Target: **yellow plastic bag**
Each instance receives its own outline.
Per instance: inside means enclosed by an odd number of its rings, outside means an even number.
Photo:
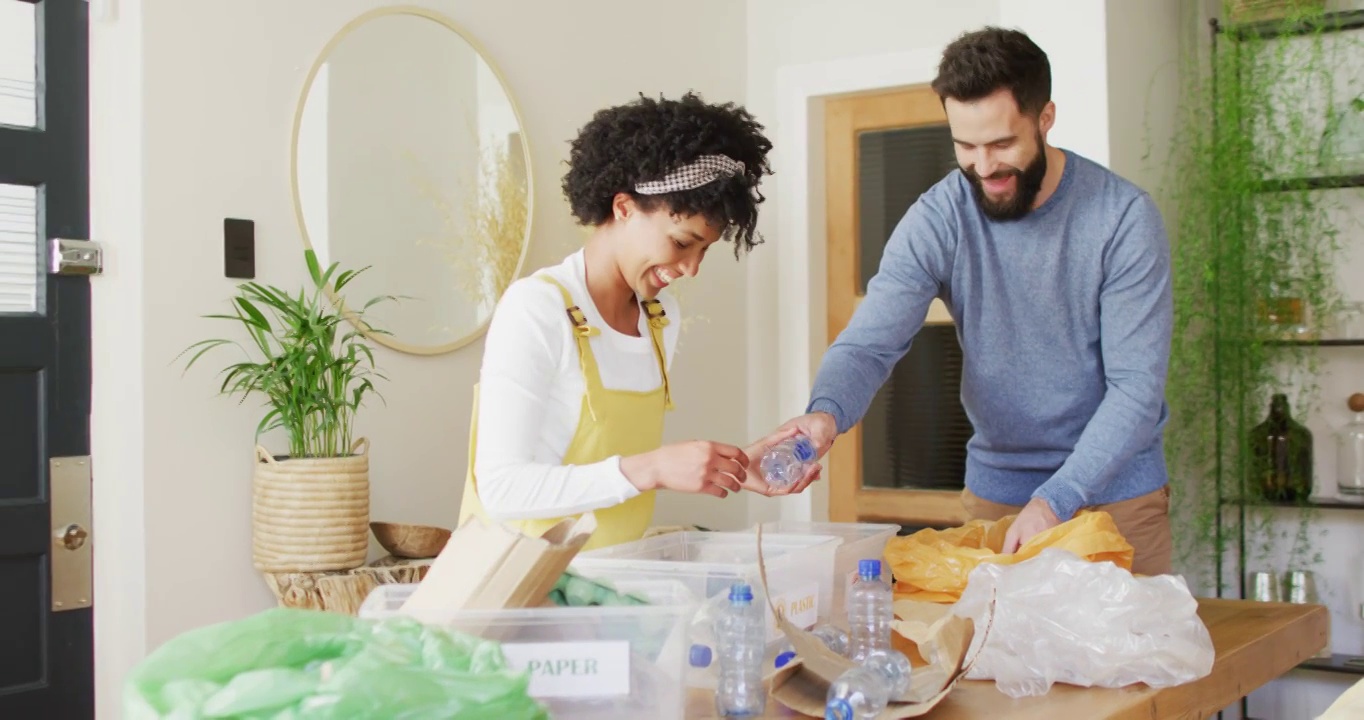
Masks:
[[[960,527],[941,531],[926,529],[905,537],[896,537],[887,542],[885,557],[895,577],[895,599],[943,603],[956,603],[965,588],[969,574],[981,563],[1013,564],[1035,557],[1044,549],[1053,547],[1065,549],[1090,562],[1111,561],[1125,569],[1131,570],[1134,548],[1122,537],[1108,512],[1083,510],[1070,520],[1035,536],[1021,547],[1017,553],[1006,555],[1001,552],[1006,533],[1016,516],[1008,516],[998,521],[973,520]]]

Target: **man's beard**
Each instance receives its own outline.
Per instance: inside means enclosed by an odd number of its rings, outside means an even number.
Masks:
[[[1047,169],[1045,146],[1039,135],[1038,140],[1038,156],[1022,170],[1015,168],[1002,169],[991,175],[989,179],[1001,179],[1011,176],[1017,177],[1013,196],[1000,200],[991,199],[985,192],[981,178],[976,172],[974,166],[962,168],[970,183],[977,203],[986,216],[995,221],[1009,221],[1021,218],[1031,211],[1034,202],[1040,191]]]

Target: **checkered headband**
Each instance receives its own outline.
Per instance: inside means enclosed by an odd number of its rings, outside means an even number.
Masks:
[[[674,170],[659,180],[641,183],[635,186],[635,192],[644,195],[656,195],[689,190],[705,185],[723,177],[730,177],[743,173],[745,166],[743,162],[735,160],[725,155],[705,155],[688,164]]]

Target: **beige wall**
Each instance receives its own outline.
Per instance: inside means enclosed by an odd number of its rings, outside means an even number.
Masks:
[[[259,280],[297,288],[303,279],[301,246],[289,195],[289,135],[295,107],[307,69],[330,36],[352,17],[376,5],[366,0],[245,0],[229,3],[120,0],[115,18],[92,21],[93,235],[107,245],[107,273],[93,282],[96,368],[93,424],[99,545],[97,639],[101,717],[114,717],[122,673],[148,650],[186,629],[263,610],[273,599],[251,565],[249,530],[252,433],[261,411],[217,396],[212,364],[183,377],[172,361],[183,347],[223,329],[199,315],[222,310],[236,283],[222,277],[221,218],[248,217],[257,221]],[[456,20],[485,46],[523,110],[535,177],[534,234],[526,269],[556,262],[581,241],[558,189],[568,141],[597,108],[632,100],[639,93],[676,95],[693,88],[715,101],[743,101],[745,8],[732,0],[700,0],[660,20],[608,0],[461,2],[424,2]],[[454,525],[465,468],[471,383],[475,382],[481,343],[450,355],[427,359],[380,352],[388,406],[373,404],[359,424],[372,441],[373,518]],[[717,252],[685,298],[685,314],[703,319],[690,323],[676,362],[678,409],[667,425],[670,438],[707,437],[742,442],[746,437],[743,265]],[[662,501],[659,521],[710,514],[725,504],[673,502]],[[710,524],[742,520],[743,506],[733,503]]]

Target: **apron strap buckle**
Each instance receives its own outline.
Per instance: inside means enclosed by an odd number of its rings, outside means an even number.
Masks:
[[[647,300],[642,302],[642,306],[645,312],[651,327],[660,329],[666,327],[669,323],[664,309],[662,303],[656,300]]]

